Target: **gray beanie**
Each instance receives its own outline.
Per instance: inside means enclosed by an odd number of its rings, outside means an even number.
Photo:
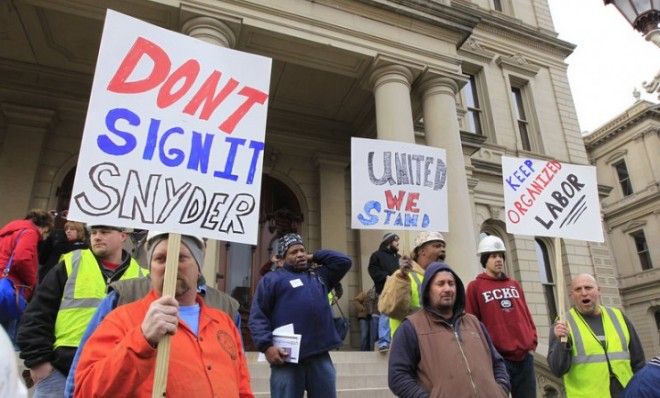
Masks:
[[[202,266],[204,262],[205,253],[202,241],[198,238],[187,235],[181,235],[181,241],[190,251],[197,264],[201,275]],[[170,234],[164,233],[155,236],[147,241],[147,256],[149,267],[150,268],[151,261],[154,249],[158,243],[166,239]]]

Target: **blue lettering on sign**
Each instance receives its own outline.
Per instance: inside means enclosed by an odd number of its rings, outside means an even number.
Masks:
[[[420,214],[400,211],[384,208],[381,203],[375,200],[371,200],[366,202],[363,208],[363,212],[358,214],[357,217],[358,221],[363,225],[368,226],[375,225],[379,223],[383,225],[389,225],[403,227],[418,227],[420,224]],[[425,228],[429,226],[431,221],[428,214],[421,214],[421,227]]]
[[[96,141],[98,148],[106,154],[114,156],[121,156],[129,154],[137,148],[139,139],[143,139],[141,158],[147,161],[156,161],[168,167],[183,167],[204,174],[209,173],[209,166],[214,160],[216,165],[221,165],[223,169],[213,171],[214,177],[232,181],[239,181],[249,185],[253,184],[258,176],[257,169],[265,148],[265,142],[234,137],[225,137],[224,142],[230,144],[227,152],[213,149],[221,143],[213,138],[216,136],[212,133],[193,131],[187,132],[183,127],[173,126],[163,126],[161,120],[151,118],[144,134],[126,127],[140,127],[142,120],[138,114],[126,108],[116,108],[108,111],[105,120],[107,131],[98,135]],[[249,167],[236,168],[235,163],[237,159],[249,159]],[[179,145],[183,140],[188,141],[189,147]],[[223,158],[217,159],[218,152],[222,154]],[[212,154],[216,154],[216,159],[212,158]]]
[[[110,110],[106,116],[106,126],[109,131],[125,141],[123,144],[117,144],[105,134],[102,134],[97,137],[97,144],[100,149],[107,154],[119,156],[120,155],[124,155],[131,152],[136,147],[136,138],[131,133],[119,130],[116,126],[117,122],[122,120],[133,126],[140,126],[140,119],[138,115],[127,109],[118,108]]]
[[[378,217],[371,213],[375,210],[378,214],[381,209],[381,204],[377,201],[373,200],[367,202],[364,207],[364,211],[367,215],[358,214],[357,219],[364,225],[375,225],[378,221]]]
[[[533,164],[533,160],[527,159],[522,162],[522,164],[515,169],[512,174],[505,179],[510,188],[516,191],[521,185],[534,171]]]

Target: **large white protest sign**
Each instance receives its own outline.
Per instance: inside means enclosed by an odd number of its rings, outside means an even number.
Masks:
[[[514,234],[554,237],[601,242],[603,238],[596,172],[595,167],[562,163],[555,160],[548,161],[525,158],[515,158],[502,156],[502,166],[507,232]]]
[[[163,29],[112,11],[107,12],[76,173],[69,213],[71,219],[92,223],[183,233],[256,245],[271,59],[223,48],[177,33]]]
[[[440,231],[448,231],[447,202],[447,178],[446,155],[444,149],[392,141],[352,138],[351,143],[352,218],[352,227],[358,229],[417,230],[426,229]]]

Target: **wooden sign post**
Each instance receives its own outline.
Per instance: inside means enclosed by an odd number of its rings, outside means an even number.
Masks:
[[[181,235],[176,233],[170,233],[168,239],[166,265],[163,285],[162,296],[166,296],[175,297],[176,285],[178,270],[178,263],[181,240]],[[166,396],[167,376],[169,361],[171,335],[166,335],[161,340],[158,345],[154,380],[152,398],[161,398]]]

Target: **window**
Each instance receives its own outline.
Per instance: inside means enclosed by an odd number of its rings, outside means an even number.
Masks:
[[[550,263],[549,256],[546,244],[541,239],[535,239],[535,245],[537,261],[539,269],[540,279],[544,292],[550,324],[553,324],[557,316],[557,309],[555,299],[555,292],[554,294],[555,285],[552,270],[552,264]]]
[[[482,123],[482,110],[480,104],[477,88],[477,84],[475,75],[468,74],[469,79],[463,90],[463,96],[465,100],[465,104],[467,109],[467,113],[465,119],[466,123],[466,131],[483,136]]]
[[[522,146],[523,150],[531,151],[531,144],[529,136],[529,122],[527,118],[527,114],[524,103],[523,94],[520,87],[511,87],[512,100],[514,109],[515,117],[516,118]]]
[[[637,254],[639,258],[642,270],[649,270],[653,267],[647,243],[643,230],[639,230],[631,234],[634,241]]]
[[[493,6],[496,11],[498,11],[502,12],[503,10],[502,1],[500,0],[493,0]]]
[[[632,186],[630,178],[625,161],[621,160],[612,165],[616,171],[620,186],[621,186],[622,192],[624,196],[632,195],[633,191]]]

